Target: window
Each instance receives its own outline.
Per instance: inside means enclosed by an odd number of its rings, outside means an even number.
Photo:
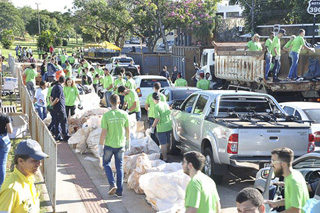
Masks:
[[[154,84],[154,83],[159,82],[161,85],[161,87],[168,87],[169,85],[168,81],[167,80],[153,79],[142,79],[141,82],[140,87],[148,87],[152,88]]]
[[[204,53],[202,59],[202,64],[203,62],[202,66],[206,66],[207,65],[208,55],[207,53]]]
[[[294,115],[298,120],[302,120],[302,118],[299,112],[296,110],[294,114]]]
[[[173,98],[171,99],[178,100],[184,100],[190,95],[194,92],[198,90],[173,90],[172,92]]]
[[[293,115],[294,113],[294,108],[286,106],[282,108],[284,109],[284,111],[289,115]]]
[[[198,95],[194,95],[190,97],[189,98],[186,102],[185,102],[181,108],[181,110],[186,112],[191,113],[192,111],[192,109]]]
[[[304,110],[303,110],[307,115],[310,120],[314,120],[316,124],[317,123],[320,123],[320,109],[306,109]]]
[[[209,98],[207,97],[209,96],[200,95],[200,97],[199,97],[195,106],[194,114],[203,114],[204,110],[204,109]]]
[[[239,15],[240,17],[239,12],[226,12],[226,17],[239,17]]]

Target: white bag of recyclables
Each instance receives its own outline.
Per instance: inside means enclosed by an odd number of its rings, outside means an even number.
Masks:
[[[149,154],[156,153],[160,153],[161,151],[160,147],[152,140],[150,136],[148,136],[141,139],[137,139],[131,140],[130,149],[131,150],[127,153],[125,154],[130,155],[132,155],[144,152],[145,153]]]
[[[87,139],[87,143],[88,147],[92,153],[93,153],[95,157],[99,157],[98,150],[98,146],[100,138],[100,137],[102,130],[101,128],[97,128],[95,129],[94,129],[90,132],[88,137]]]
[[[141,175],[139,179],[139,185],[146,195],[147,200],[152,206],[156,210],[163,213],[169,213],[184,212],[185,210],[184,205],[185,191],[188,184],[191,178],[185,174],[181,168],[179,171],[173,172],[152,172]]]
[[[81,99],[82,105],[84,110],[88,110],[100,108],[100,97],[95,93],[93,88],[91,88],[92,92],[87,94],[81,95]],[[77,111],[79,111],[78,109]]]
[[[90,129],[86,127],[87,128],[82,128],[78,130],[75,134],[70,137],[68,141],[68,144],[76,144],[80,143],[81,144],[86,143],[86,141],[88,137],[90,130]]]

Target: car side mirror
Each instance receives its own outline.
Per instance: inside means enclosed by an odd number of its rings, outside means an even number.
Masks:
[[[266,179],[269,177],[270,173],[270,168],[266,168],[262,170],[261,173],[261,178]],[[272,181],[275,177],[274,172],[272,172],[271,177]]]

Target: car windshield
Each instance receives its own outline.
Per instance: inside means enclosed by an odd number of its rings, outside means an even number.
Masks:
[[[172,99],[175,100],[184,100],[191,94],[196,91],[198,90],[174,90],[173,91],[173,95]]]
[[[120,63],[129,63],[133,60],[132,59],[128,58],[121,58],[119,59],[118,59]]]
[[[316,124],[317,123],[320,123],[320,109],[306,109],[304,110],[303,110],[306,114],[310,120],[314,120]]]
[[[298,163],[293,166],[294,169],[305,168],[320,168],[320,158],[314,157],[310,157],[312,158],[307,158],[304,160]]]
[[[154,83],[159,82],[161,85],[161,87],[168,87],[169,85],[168,81],[167,80],[157,79],[142,79],[141,82],[140,87],[150,87],[152,88],[154,84]]]

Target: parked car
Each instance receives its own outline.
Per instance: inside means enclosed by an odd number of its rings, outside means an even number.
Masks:
[[[133,58],[122,55],[123,56],[118,56],[109,58],[106,62],[105,67],[109,70],[112,75],[117,75],[115,68],[116,68],[116,61],[120,62],[118,63],[119,67],[121,67],[125,68],[126,71],[130,71],[134,76],[139,74],[140,72],[140,65],[135,64]],[[134,67],[136,68],[130,67],[129,66],[131,61],[133,61]]]
[[[285,146],[294,150],[296,158],[314,150],[314,139],[309,125],[296,121],[286,114],[274,98],[270,95],[259,93],[241,91],[219,90],[208,90],[204,91],[200,90],[191,94],[180,106],[172,105],[173,125],[173,136],[169,147],[171,154],[178,154],[180,149],[185,152],[194,150],[203,153],[206,159],[204,170],[205,174],[212,177],[217,183],[221,182],[224,174],[227,172],[227,166],[249,166],[249,164],[259,164],[262,168],[270,164],[271,150],[280,147]]]
[[[164,77],[163,76],[151,75],[141,75],[139,76],[134,76],[133,79],[135,80],[136,86],[136,91],[139,97],[141,107],[144,108],[147,96],[151,93],[153,92],[153,86],[155,82],[159,82],[161,85],[161,87],[169,87],[171,86],[169,81]]]
[[[140,44],[140,39],[136,37],[131,37],[130,42],[132,44]]]
[[[320,146],[320,103],[312,102],[282,102],[284,103],[280,103],[280,105],[284,110],[287,114],[295,116],[298,120],[312,120],[315,121],[311,123],[311,130],[315,137],[315,144],[316,146]]]
[[[175,105],[179,105],[190,95],[195,92],[201,90],[195,87],[165,87],[167,88],[162,88],[160,92],[166,96],[166,99],[169,106]]]
[[[170,41],[167,41],[168,46],[170,47],[174,46],[174,41],[172,40],[168,40]],[[165,48],[165,44],[164,43],[160,43],[157,47],[159,49],[164,49]]]
[[[294,160],[292,164],[293,169],[300,171],[304,177],[307,184],[311,184],[312,192],[309,192],[309,197],[315,199],[319,201],[320,199],[320,153],[314,152],[313,153],[309,153],[302,156]],[[284,193],[283,191],[285,186],[284,187],[278,184],[279,178],[274,176],[273,168],[271,167],[261,169],[257,172],[256,179],[254,185],[257,188],[261,191],[265,200],[275,200],[282,197]],[[285,209],[273,209],[277,211],[282,211]],[[317,210],[312,212],[318,212]]]

